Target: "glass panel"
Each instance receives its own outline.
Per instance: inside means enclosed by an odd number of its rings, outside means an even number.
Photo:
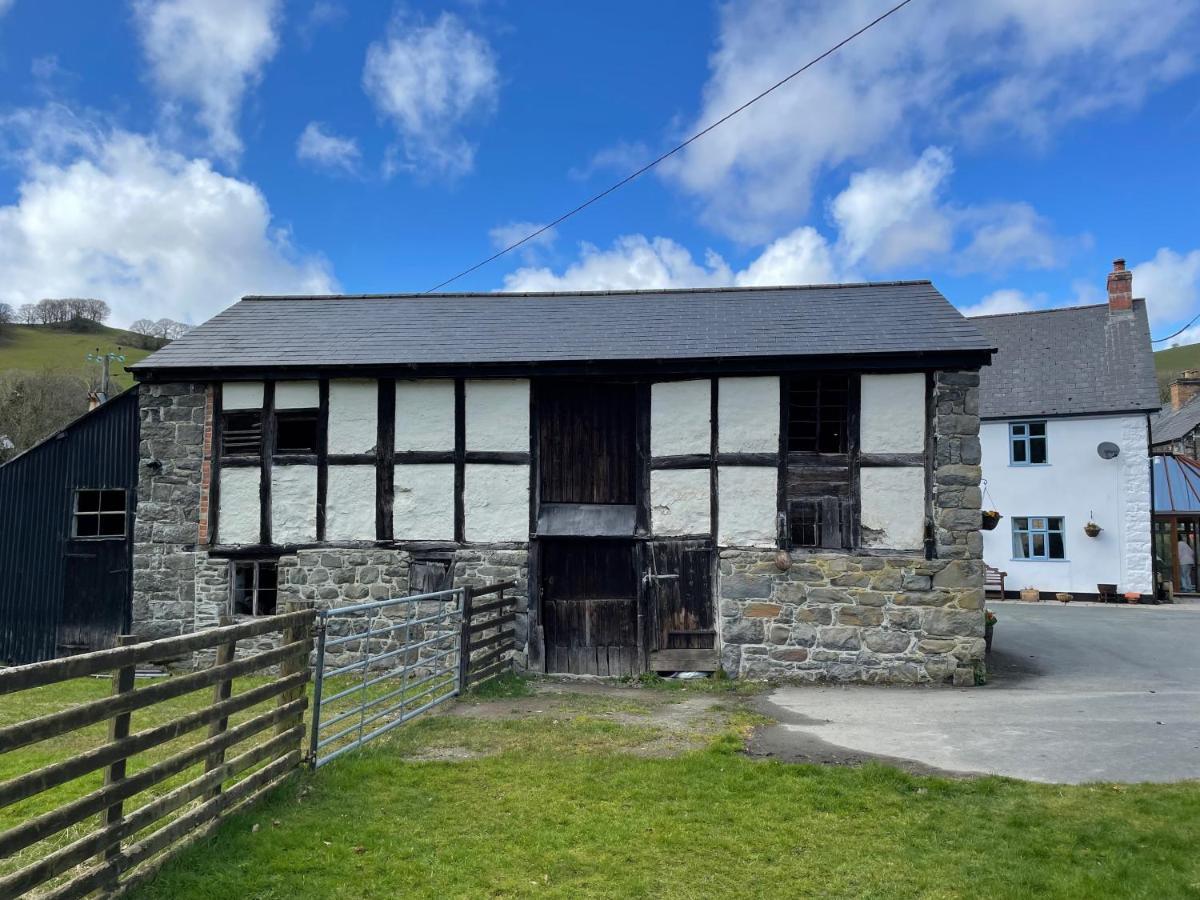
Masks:
[[[1028,518],[1024,517],[1017,517],[1013,519],[1013,528],[1017,530],[1028,530],[1029,524]]]
[[[1019,463],[1023,463],[1027,461],[1027,456],[1026,445],[1024,441],[1019,439],[1012,442],[1012,454],[1013,462]]]
[[[234,615],[253,615],[254,571],[254,563],[234,563],[233,568],[233,582],[232,589],[233,609]]]
[[[99,516],[94,514],[81,514],[76,516],[75,521],[75,536],[80,537],[93,537],[98,535],[99,523]]]
[[[98,516],[99,522],[99,535],[109,537],[120,537],[125,535],[125,512],[118,512],[116,513],[104,513]]]
[[[1028,557],[1027,535],[1018,531],[1014,531],[1013,536],[1013,557],[1016,559],[1022,559]]]
[[[265,563],[259,563],[259,581],[257,601],[257,615],[275,615],[277,604],[277,571],[274,563]]]
[[[124,512],[126,507],[125,496],[125,490],[105,490],[100,493],[100,510],[107,512]]]
[[[1047,520],[1044,518],[1031,518],[1029,526],[1031,530],[1045,530],[1047,526]]]
[[[1054,559],[1065,559],[1064,536],[1060,533],[1051,533],[1049,536],[1049,558]]]
[[[1043,423],[1029,423],[1028,428],[1030,436],[1040,436],[1044,437],[1046,433],[1046,423],[1042,422]]]
[[[1034,532],[1030,536],[1032,542],[1030,556],[1034,558],[1046,558],[1046,534]]]
[[[1046,439],[1044,438],[1031,438],[1029,442],[1030,448],[1029,450],[1030,462],[1036,464],[1043,464],[1047,461],[1046,444]]]
[[[1048,525],[1046,526],[1051,530],[1062,531],[1062,517],[1049,517],[1047,520]]]
[[[1026,426],[1023,424],[1015,424],[1011,426],[1011,432],[1014,437],[1026,435]]]
[[[77,504],[76,508],[78,512],[95,512],[99,510],[100,506],[100,491],[94,490],[81,490],[76,493],[77,500]]]

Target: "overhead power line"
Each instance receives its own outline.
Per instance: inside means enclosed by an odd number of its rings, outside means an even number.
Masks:
[[[1200,315],[1199,313],[1186,324],[1174,333],[1162,338],[1152,340],[1152,343],[1159,343],[1167,341],[1180,335],[1198,321],[1200,321]]]
[[[909,4],[913,0],[903,0],[896,5],[774,84],[614,184],[529,234],[470,267],[428,289],[425,293],[432,293],[485,266],[551,229],[629,183],[723,124],[834,53]]]

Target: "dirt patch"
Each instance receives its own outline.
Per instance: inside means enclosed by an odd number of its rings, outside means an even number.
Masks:
[[[402,757],[406,761],[412,762],[437,761],[461,762],[484,757],[490,754],[478,752],[465,747],[456,746],[448,747],[427,747]]]

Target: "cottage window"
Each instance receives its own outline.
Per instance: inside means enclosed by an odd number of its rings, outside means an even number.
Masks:
[[[277,605],[277,565],[274,560],[260,561],[232,561],[231,566],[231,602],[233,614],[237,616],[262,616],[275,614]]]
[[[224,412],[222,416],[222,456],[257,456],[261,454],[263,437],[262,414],[260,410]]]
[[[1015,465],[1032,465],[1047,464],[1047,446],[1046,421],[1038,422],[1015,422],[1010,424],[1011,463]]]
[[[318,442],[318,427],[319,411],[315,409],[290,409],[276,412],[276,453],[316,453]]]
[[[72,535],[76,538],[123,538],[126,534],[126,493],[124,489],[82,489],[76,491]]]
[[[1013,545],[1013,559],[1029,559],[1060,560],[1065,558],[1065,549],[1062,517],[1014,517],[1012,521]]]
[[[794,376],[784,384],[786,454],[785,521],[786,543],[793,547],[816,547],[834,549],[852,548],[854,511],[851,460],[854,449],[851,434],[851,411],[857,403],[857,381],[844,374],[825,374]]]

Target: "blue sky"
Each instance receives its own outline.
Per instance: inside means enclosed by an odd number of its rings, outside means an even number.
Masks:
[[[94,3],[0,0],[0,299],[17,305],[47,296],[98,295],[114,306],[114,323],[166,316],[198,323],[245,293],[423,291],[489,254],[505,237],[548,221],[754,94],[885,10],[878,0],[829,3],[748,0],[720,3],[337,2],[332,0],[142,0]],[[1200,2],[1122,0],[995,0],[979,4],[916,0],[885,23],[661,167],[530,245],[455,283],[461,290],[618,288],[929,278],[968,313],[1100,301],[1112,258],[1123,255],[1134,266],[1136,294],[1148,297],[1155,337],[1176,330],[1200,310]]]

